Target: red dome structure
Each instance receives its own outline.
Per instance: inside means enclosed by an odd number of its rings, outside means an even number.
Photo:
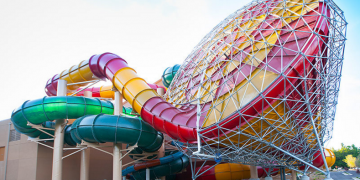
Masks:
[[[309,0],[266,0],[253,2],[232,14],[214,28],[195,48],[178,70],[165,96],[167,101],[184,112],[173,117],[170,123],[162,123],[157,127],[156,121],[152,122],[156,129],[164,129],[169,132],[171,137],[178,140],[178,147],[191,157],[202,159],[219,159],[223,161],[254,165],[259,165],[264,167],[281,166],[297,170],[299,165],[305,165],[317,168],[323,165],[323,144],[331,138],[338,93],[345,44],[346,22],[342,12],[333,1]],[[311,163],[320,160],[319,165]],[[202,142],[197,144],[193,142]]]

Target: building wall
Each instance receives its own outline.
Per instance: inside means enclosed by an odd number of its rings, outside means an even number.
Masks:
[[[30,180],[36,180],[36,173],[37,153],[38,145],[27,140],[28,137],[22,134],[20,140],[16,141],[9,142],[9,148],[8,159],[6,179],[9,180],[21,180],[25,179]],[[4,121],[0,121],[0,147],[5,147],[6,149],[6,144],[9,137],[8,134],[8,125],[11,120],[6,120]],[[0,179],[4,179],[5,160],[0,162],[1,173],[0,174]],[[12,125],[10,129],[15,129]]]
[[[6,149],[6,144],[8,137],[8,124],[9,122],[5,120],[1,121],[0,122],[0,147]],[[5,158],[5,154],[4,156],[4,160],[0,161],[0,180],[2,180],[4,179],[4,175],[5,161],[4,162]]]

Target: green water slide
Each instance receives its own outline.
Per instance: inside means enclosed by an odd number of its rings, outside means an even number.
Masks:
[[[158,132],[151,126],[138,118],[99,114],[95,116],[93,115],[84,116],[76,120],[71,126],[70,132],[73,140],[77,143],[81,143],[81,140],[92,143],[93,142],[105,143],[106,142],[123,143],[131,145],[137,144],[139,148],[147,152],[153,152],[157,150],[161,147],[163,140],[163,135],[159,132]]]
[[[163,164],[149,168],[150,170],[150,178],[151,180],[156,179],[158,179],[164,176],[166,176],[166,179],[175,179],[175,177],[174,175],[181,172],[188,166],[189,162],[188,156],[184,155],[179,158],[168,163]],[[132,173],[133,179],[138,180],[146,180],[146,169],[142,169]]]
[[[28,125],[29,123],[46,127],[51,127],[53,123],[46,123],[59,119],[77,119],[71,126],[69,125],[65,127],[65,142],[70,145],[74,145],[82,140],[89,142],[96,142],[100,143],[109,142],[119,143],[136,144],[142,149],[149,152],[155,151],[161,147],[163,137],[161,133],[159,133],[147,123],[136,118],[110,115],[113,114],[113,104],[108,101],[103,101],[98,99],[81,97],[61,96],[55,97],[45,97],[41,99],[23,102],[23,105],[13,111],[11,118],[15,128],[20,132],[30,137],[46,137],[46,134]]]

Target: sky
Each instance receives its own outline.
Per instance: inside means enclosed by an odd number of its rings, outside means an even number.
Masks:
[[[0,120],[10,118],[12,110],[22,105],[23,101],[41,98],[45,96],[44,87],[47,80],[53,76],[83,60],[89,59],[92,55],[107,52],[115,53],[123,58],[138,72],[139,76],[144,78],[149,82],[154,82],[160,78],[165,68],[177,64],[181,64],[195,46],[212,28],[229,15],[250,2],[250,0],[127,0],[31,0],[0,1],[0,100]],[[354,144],[360,148],[360,119],[357,113],[360,109],[360,61],[358,60],[359,46],[360,13],[358,9],[360,1],[356,0],[334,0],[344,12],[348,23],[347,39],[344,64],[334,129],[333,139],[325,146],[339,148],[341,143],[347,145]]]

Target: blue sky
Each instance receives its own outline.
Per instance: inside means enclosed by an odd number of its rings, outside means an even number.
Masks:
[[[333,138],[327,146],[339,148],[341,141],[346,145],[354,144],[360,148],[360,130],[359,132],[360,124],[360,118],[358,114],[360,110],[360,64],[359,55],[360,49],[359,43],[360,37],[359,33],[360,25],[360,12],[358,8],[360,5],[360,1],[354,0],[336,0],[337,5],[343,10],[348,24],[347,35],[347,39],[345,51],[345,57],[342,74],[341,84],[334,129]]]
[[[0,57],[1,61],[0,70],[0,99],[0,119],[6,119],[10,117],[12,110],[21,105],[24,101],[43,97],[45,83],[50,77],[95,54],[106,52],[112,52],[118,54],[129,62],[130,66],[137,70],[140,76],[151,82],[159,79],[164,69],[175,64],[181,64],[197,43],[217,24],[226,17],[249,2],[251,0],[228,0],[224,1],[214,0],[92,0],[64,0],[60,1],[24,0],[0,1],[0,25]],[[356,0],[335,0],[339,7],[344,10],[348,25],[347,41],[339,101],[335,123],[333,139],[327,146],[338,148],[341,142],[348,144],[355,144],[360,147],[360,129],[360,119],[357,113],[360,109],[360,61],[358,60],[359,46],[360,13],[358,9],[360,2]]]

